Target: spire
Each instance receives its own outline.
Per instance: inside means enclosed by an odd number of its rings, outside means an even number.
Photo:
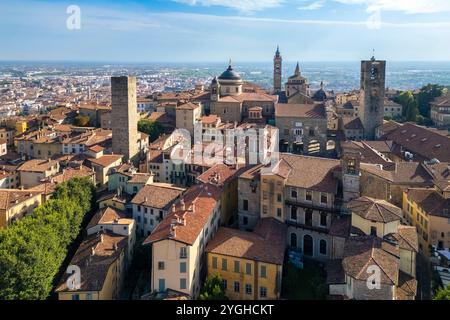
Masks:
[[[297,76],[300,75],[300,69],[298,61],[297,63],[295,71],[295,75]]]
[[[373,49],[373,54],[371,60],[371,61],[375,61],[376,60],[375,57],[375,49]]]
[[[279,57],[280,56],[279,45],[277,45],[276,56]]]
[[[321,80],[320,87],[322,91],[324,87],[324,85],[323,80],[322,82]]]

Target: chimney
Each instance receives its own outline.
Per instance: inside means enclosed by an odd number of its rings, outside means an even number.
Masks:
[[[180,201],[182,210],[183,211],[187,210],[186,209],[186,207],[184,199],[181,199],[181,203]]]
[[[95,247],[92,247],[91,250],[91,256],[94,256],[95,254]]]
[[[172,206],[172,212],[176,212],[176,207],[175,202]]]
[[[103,243],[104,242],[104,238],[103,234],[100,234],[100,243]]]
[[[114,243],[113,246],[114,251],[117,251],[118,250],[118,246],[117,243]]]

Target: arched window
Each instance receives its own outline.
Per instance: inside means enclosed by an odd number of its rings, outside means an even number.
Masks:
[[[309,256],[313,256],[313,238],[309,235],[305,235],[303,239],[303,251],[304,255]]]
[[[322,240],[324,239],[320,240],[320,250],[319,248],[320,254],[325,255],[327,254],[327,244],[326,240]]]
[[[296,248],[297,246],[297,235],[295,233],[291,233],[290,239],[290,243],[291,247],[292,247]]]

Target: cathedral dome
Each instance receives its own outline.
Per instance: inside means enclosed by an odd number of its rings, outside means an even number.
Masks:
[[[318,89],[320,90],[316,91],[313,97],[313,100],[318,101],[323,101],[327,100],[327,96],[326,92],[322,89]]]
[[[222,73],[218,79],[221,80],[225,80],[240,81],[242,80],[241,76],[235,71],[234,70],[230,64],[227,70]]]

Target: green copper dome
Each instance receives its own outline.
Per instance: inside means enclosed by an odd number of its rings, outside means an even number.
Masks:
[[[235,71],[233,69],[231,65],[232,64],[230,64],[227,70],[220,75],[219,80],[233,80],[238,81],[242,80],[241,76]]]

